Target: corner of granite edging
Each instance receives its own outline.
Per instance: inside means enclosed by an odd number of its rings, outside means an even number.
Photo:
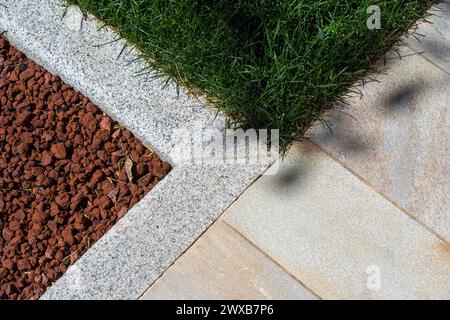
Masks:
[[[76,283],[76,277],[84,270],[92,269],[92,255],[103,250],[102,241],[114,241],[114,235],[143,222],[139,216],[143,215],[147,204],[164,195],[162,202],[168,204],[172,203],[173,197],[178,197],[181,195],[173,194],[166,194],[161,188],[170,188],[170,184],[177,184],[181,178],[185,183],[185,176],[190,174],[202,180],[191,180],[197,184],[203,180],[207,186],[212,184],[211,176],[228,176],[231,182],[236,184],[236,188],[233,194],[218,194],[214,202],[217,209],[213,215],[207,220],[213,217],[215,221],[245,190],[250,185],[264,172],[268,165],[252,167],[248,167],[249,172],[248,176],[243,176],[234,180],[235,166],[223,165],[203,165],[184,164],[176,167],[161,181],[140,201],[130,211],[124,218],[115,225],[91,248],[86,252],[84,257],[80,258],[74,265],[70,266],[66,273],[48,289],[40,299],[45,300],[68,299],[95,299],[101,295],[101,288],[97,289],[93,288],[83,289],[81,294],[76,290],[71,289]],[[131,290],[127,293],[122,293],[125,295],[124,299],[136,299],[149,288],[152,282],[145,282],[135,283],[135,289]],[[182,198],[186,201],[192,197],[189,193],[195,192],[195,188],[191,188],[187,186],[183,189],[185,193]],[[203,204],[197,204],[198,207],[209,206],[209,199],[202,199]],[[155,275],[159,275],[167,269],[170,265],[164,267],[164,270],[154,270]],[[202,234],[197,232],[191,236],[196,239]],[[113,263],[113,259],[111,256],[105,263]],[[215,175],[207,174],[211,170],[217,171]],[[169,259],[174,260],[180,255],[179,251],[175,256]],[[212,222],[207,222],[206,229],[210,226]],[[242,170],[247,172],[247,167],[242,168]],[[103,287],[110,287],[106,283]],[[199,175],[200,172],[204,173]]]

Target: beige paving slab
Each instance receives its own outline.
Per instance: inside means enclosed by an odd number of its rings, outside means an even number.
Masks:
[[[377,189],[408,211],[415,217],[448,241],[450,241],[450,82],[450,76],[417,54],[400,59],[391,59],[387,66],[387,73],[378,77],[379,83],[371,83],[362,88],[363,98],[355,97],[350,100],[350,106],[345,110],[350,116],[336,110],[326,116],[333,125],[332,133],[321,126],[317,126],[310,131],[314,141],[333,156],[365,179]],[[406,49],[402,54],[407,55],[413,52]]]
[[[444,1],[434,6],[429,12],[433,14],[425,19],[431,23],[423,22],[419,23],[416,33],[416,37],[409,37],[406,42],[418,52],[422,52],[423,56],[450,73],[450,2]]]
[[[283,270],[223,222],[217,222],[183,255],[179,258],[147,292],[143,295],[142,299],[192,299],[196,300],[213,299],[317,299],[317,297],[304,287],[290,275]]]
[[[263,176],[246,191],[225,213],[225,220],[322,298],[330,299],[409,299],[450,298],[450,247],[336,162],[311,143],[303,143],[292,147],[278,174]]]

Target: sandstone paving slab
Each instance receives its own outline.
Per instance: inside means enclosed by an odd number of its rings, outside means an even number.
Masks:
[[[413,299],[450,298],[450,246],[433,234],[320,150],[317,146],[309,142],[295,145],[282,163],[279,174],[263,176],[252,185],[224,214],[224,219],[260,249],[265,252],[320,297],[326,299]]]
[[[218,221],[184,254],[153,284],[143,296],[142,299],[154,300],[165,299],[193,299],[197,300],[218,299],[250,299],[254,300],[261,299],[317,299],[317,297],[304,287],[294,278],[279,267],[223,222]]]
[[[344,113],[338,110],[331,111],[326,117],[332,124],[332,131],[317,124],[310,132],[314,141],[336,159],[344,164],[409,213],[443,238],[450,242],[450,147],[450,75],[430,63],[419,55],[412,55],[412,50],[406,49],[401,53],[404,57],[400,59],[391,57],[386,66],[386,74],[377,76],[380,82],[372,82],[361,88],[363,97],[354,97],[349,100],[349,104]]]
[[[421,53],[425,57],[443,69],[450,73],[450,2],[444,1],[430,8],[431,16],[426,18],[427,22],[420,22],[416,31],[416,37],[409,37],[406,41],[414,50]]]

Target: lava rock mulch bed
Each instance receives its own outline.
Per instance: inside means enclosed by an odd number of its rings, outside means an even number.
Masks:
[[[47,72],[9,44],[6,39],[0,37],[0,262],[0,299],[37,299],[54,282],[119,219],[163,178],[171,169],[169,164],[163,162],[128,131],[113,121],[81,94],[62,82],[58,77]]]

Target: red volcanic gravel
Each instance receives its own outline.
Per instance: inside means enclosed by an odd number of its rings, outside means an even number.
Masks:
[[[36,299],[65,272],[68,266],[73,263],[117,221],[170,171],[170,165],[161,161],[126,130],[113,121],[81,94],[31,61],[0,37],[0,267],[0,299]]]

